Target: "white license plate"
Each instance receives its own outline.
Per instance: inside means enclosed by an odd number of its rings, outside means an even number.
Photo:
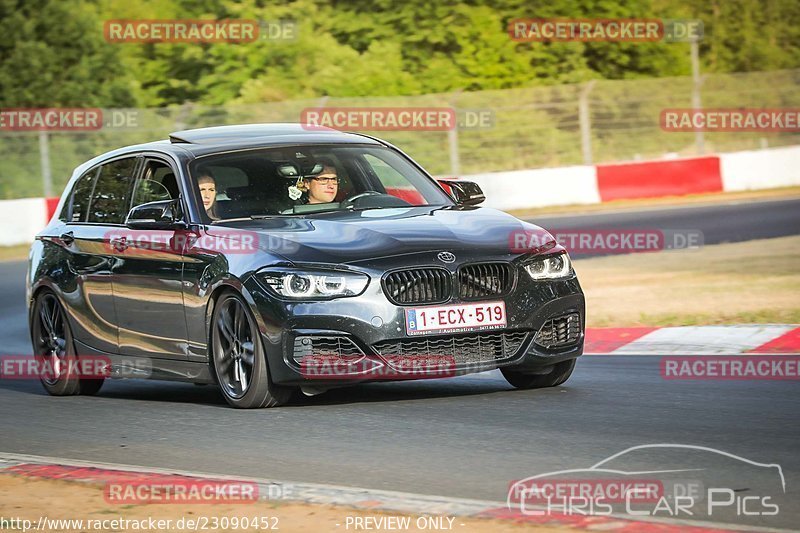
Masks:
[[[468,304],[415,308],[407,309],[405,313],[407,335],[413,335],[443,333],[458,331],[470,331],[501,328],[506,326],[506,313],[505,306],[503,301]]]

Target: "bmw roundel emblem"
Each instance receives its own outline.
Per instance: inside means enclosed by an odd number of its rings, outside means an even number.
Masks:
[[[452,263],[454,262],[456,258],[454,254],[450,252],[440,252],[437,256],[438,259],[445,263]]]

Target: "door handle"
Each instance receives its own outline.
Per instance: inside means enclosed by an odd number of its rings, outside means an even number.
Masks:
[[[61,234],[59,238],[62,242],[68,246],[72,244],[75,240],[74,235],[75,234],[71,231]]]
[[[119,252],[126,250],[128,246],[126,237],[121,237],[117,238],[111,238],[110,243],[115,250]]]

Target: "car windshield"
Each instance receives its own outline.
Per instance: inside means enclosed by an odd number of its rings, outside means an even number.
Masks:
[[[241,218],[258,218],[268,216],[298,216],[329,211],[340,211],[454,204],[445,192],[404,157],[393,150],[384,147],[357,145],[274,147],[273,148],[208,156],[196,159],[190,166],[190,174],[202,202],[202,210],[210,222]]]

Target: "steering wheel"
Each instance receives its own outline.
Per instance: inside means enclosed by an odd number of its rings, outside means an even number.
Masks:
[[[344,207],[354,206],[357,201],[363,198],[379,195],[382,197],[383,193],[376,191],[366,191],[346,199],[341,203],[341,206]]]

